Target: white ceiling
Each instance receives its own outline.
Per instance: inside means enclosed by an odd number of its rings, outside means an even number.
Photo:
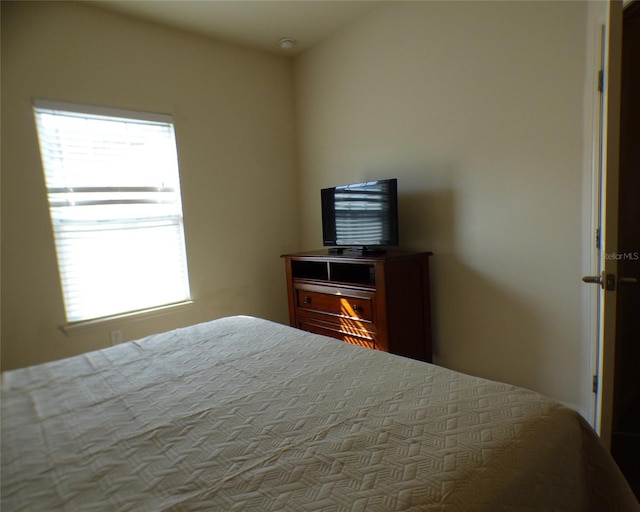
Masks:
[[[383,2],[363,0],[133,0],[90,0],[91,4],[138,18],[193,32],[223,41],[276,53],[294,56],[302,52]],[[284,51],[278,45],[279,38],[288,37],[295,39],[296,43],[292,49]]]

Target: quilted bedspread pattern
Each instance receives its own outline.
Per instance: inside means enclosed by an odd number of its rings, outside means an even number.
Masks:
[[[2,388],[2,511],[190,511],[194,510],[319,511],[496,511],[500,510],[629,511],[640,509],[624,479],[588,425],[574,412],[531,391],[454,372],[439,367],[358,347],[255,318],[231,317],[154,336],[73,358],[5,373]]]

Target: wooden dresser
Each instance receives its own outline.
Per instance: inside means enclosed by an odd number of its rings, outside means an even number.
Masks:
[[[329,254],[327,250],[285,255],[289,308],[290,325],[304,330],[337,338],[347,342],[428,362],[432,360],[429,272],[429,252],[389,251],[367,255],[351,254],[347,252],[340,254]]]

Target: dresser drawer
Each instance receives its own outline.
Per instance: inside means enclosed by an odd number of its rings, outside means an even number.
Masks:
[[[297,323],[297,327],[303,330],[317,334],[339,339],[348,343],[376,350],[377,346],[374,334],[364,330],[352,329],[348,326],[337,324],[333,324],[315,321],[310,318],[300,318]]]
[[[300,288],[295,291],[295,305],[296,309],[341,317],[367,322],[374,322],[374,302],[375,294],[366,292],[357,293],[357,292],[350,293],[343,291],[339,293],[329,291],[325,292],[311,289]]]

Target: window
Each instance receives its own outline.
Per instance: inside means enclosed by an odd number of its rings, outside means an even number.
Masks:
[[[155,308],[190,300],[177,153],[173,122],[170,116],[97,108],[36,100],[34,108],[67,319],[71,323]]]

